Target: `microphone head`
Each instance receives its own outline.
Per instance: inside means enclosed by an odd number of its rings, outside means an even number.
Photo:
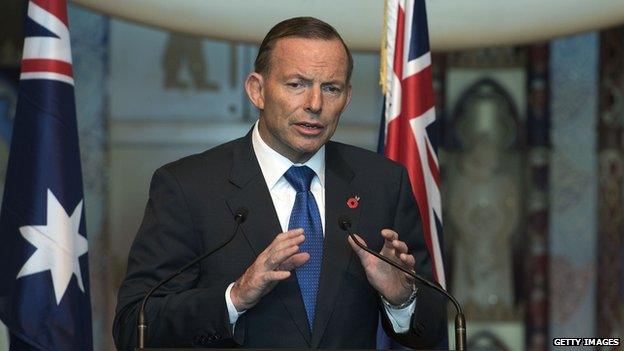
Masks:
[[[235,212],[234,216],[234,220],[239,224],[241,224],[246,220],[249,213],[249,210],[245,207],[239,207]]]
[[[348,230],[351,226],[351,218],[345,215],[341,215],[338,219],[338,224],[341,229],[345,231],[349,231]]]

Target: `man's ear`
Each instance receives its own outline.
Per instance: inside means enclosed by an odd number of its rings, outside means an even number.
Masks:
[[[262,110],[264,109],[264,80],[262,75],[256,72],[251,72],[248,76],[245,82],[245,89],[248,96],[251,102],[257,109]]]

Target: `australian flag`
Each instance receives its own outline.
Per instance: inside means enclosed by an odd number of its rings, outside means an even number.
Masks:
[[[13,129],[4,196],[0,216],[0,317],[10,332],[11,350],[92,350],[92,338],[86,231],[81,170],[74,96],[74,86],[66,0],[29,0],[25,25],[25,38],[16,115]]]

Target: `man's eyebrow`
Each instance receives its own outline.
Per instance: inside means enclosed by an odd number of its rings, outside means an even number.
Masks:
[[[310,78],[297,73],[294,74],[286,76],[286,78],[287,80],[292,79],[297,79],[305,81],[310,81],[314,80]]]
[[[313,81],[313,79],[311,78],[298,73],[294,73],[294,74],[286,76],[286,80],[293,79],[297,79],[309,82]],[[326,85],[328,84],[341,85],[347,85],[346,82],[342,81],[338,79],[334,79],[334,80],[325,81],[320,84]]]
[[[329,84],[341,86],[345,86],[347,85],[346,82],[339,80],[331,80],[329,81],[321,83],[325,85]]]

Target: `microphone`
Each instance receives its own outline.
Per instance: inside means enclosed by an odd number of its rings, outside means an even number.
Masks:
[[[190,268],[230,243],[236,235],[240,226],[247,218],[249,211],[246,207],[240,207],[235,211],[234,220],[236,222],[236,226],[231,236],[227,240],[217,247],[207,252],[193,260],[161,281],[148,292],[143,299],[139,311],[137,327],[137,348],[142,350],[145,346],[145,333],[147,329],[147,324],[145,314],[146,305],[148,300],[156,290]]]
[[[383,261],[411,276],[416,280],[446,296],[453,304],[456,310],[455,323],[455,332],[456,350],[466,351],[466,324],[465,317],[457,300],[448,292],[440,286],[417,274],[414,270],[403,265],[395,262],[366,247],[350,230],[351,226],[351,221],[349,217],[345,215],[339,217],[338,222],[339,227],[346,232],[359,247]]]

